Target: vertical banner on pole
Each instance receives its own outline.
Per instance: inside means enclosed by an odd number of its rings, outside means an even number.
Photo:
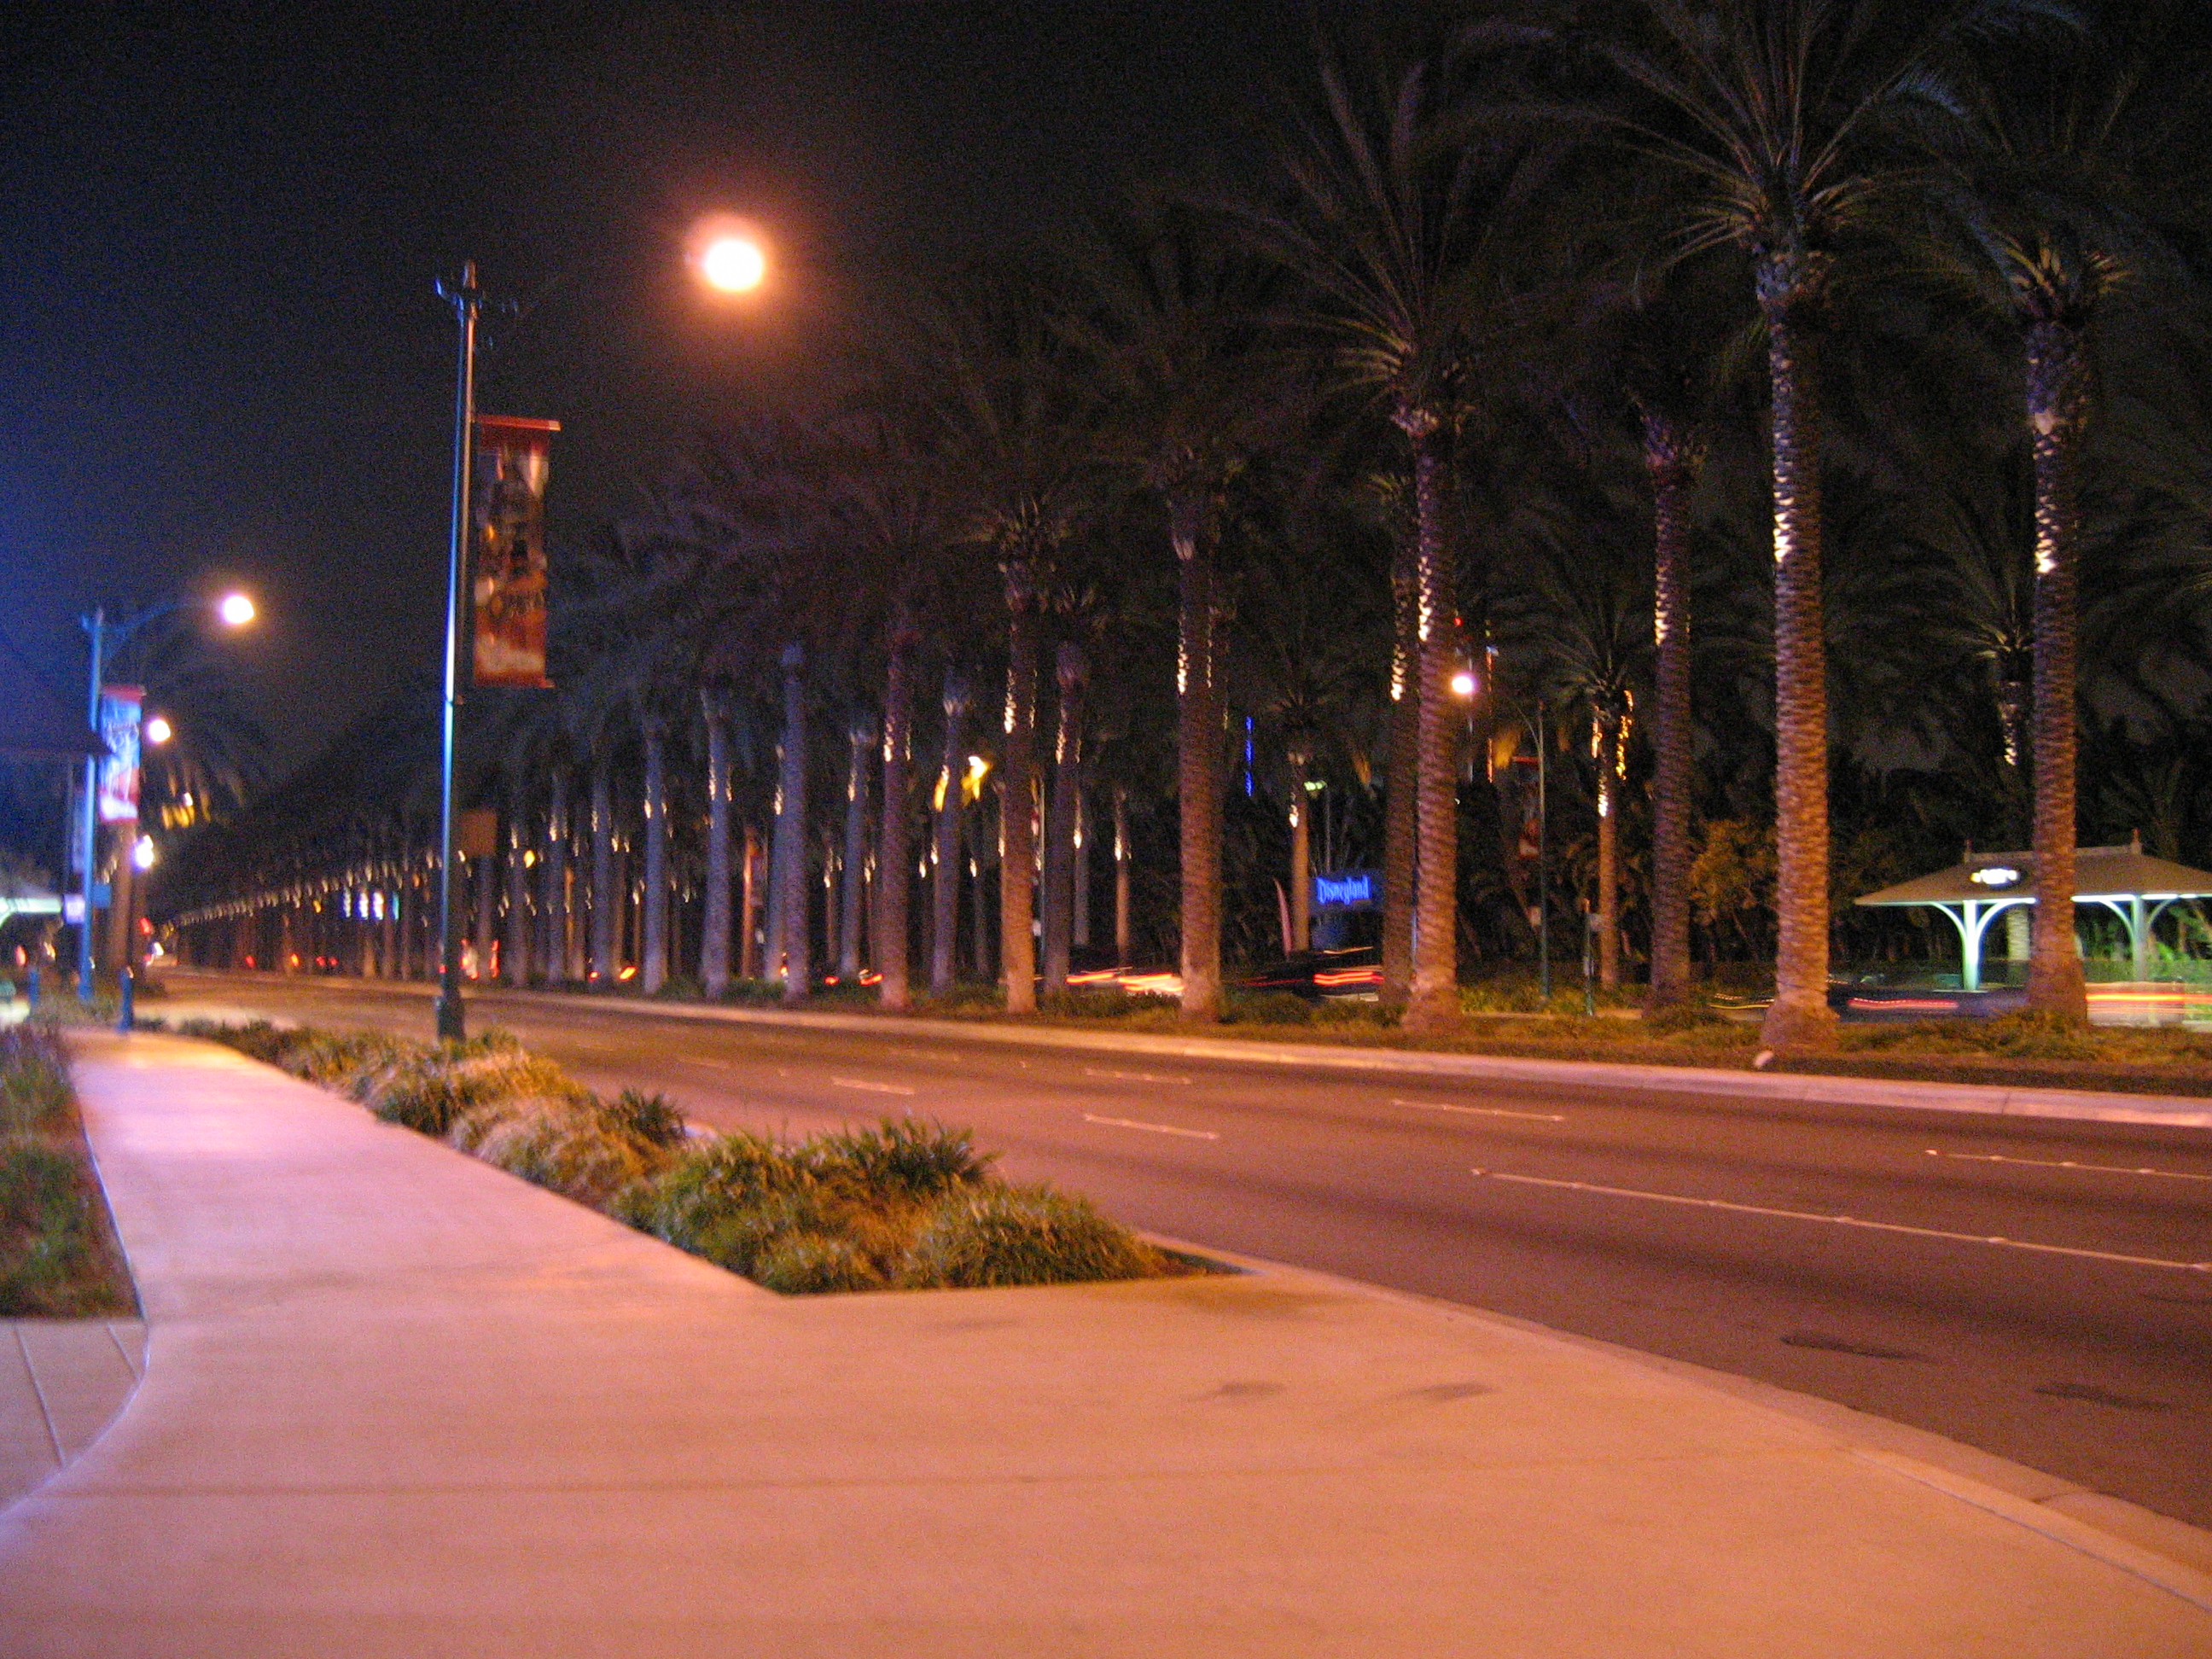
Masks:
[[[547,571],[544,535],[544,509],[551,436],[560,429],[558,422],[481,415],[475,417],[469,544],[472,609],[472,678],[478,685],[546,689]]]
[[[137,818],[140,774],[140,729],[144,688],[133,686],[105,686],[100,694],[99,730],[107,751],[99,763],[97,789],[97,817],[100,823],[135,822]]]

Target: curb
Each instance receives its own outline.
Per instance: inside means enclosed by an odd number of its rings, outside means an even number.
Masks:
[[[1994,1515],[2142,1580],[2212,1613],[2212,1532],[1936,1434],[1762,1382],[1575,1334],[1528,1320],[1146,1232],[1153,1244],[1223,1261],[1255,1277],[1296,1279],[1326,1285],[1339,1293],[1377,1299],[1441,1317],[1574,1348],[1709,1390],[1820,1431],[1849,1455]]]

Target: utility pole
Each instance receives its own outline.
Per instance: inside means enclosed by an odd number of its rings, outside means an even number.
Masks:
[[[97,811],[99,756],[96,750],[86,756],[81,828],[82,837],[83,868],[81,886],[82,915],[79,929],[77,991],[81,1001],[88,1005],[94,999],[94,886],[96,866]],[[88,726],[96,738],[100,731],[100,693],[104,670],[105,632],[105,607],[96,607],[84,622],[90,638],[90,663],[88,678]]]
[[[453,905],[453,872],[456,848],[454,784],[465,552],[467,534],[474,398],[474,367],[477,327],[483,300],[475,262],[469,261],[457,287],[439,281],[436,292],[454,307],[458,326],[458,356],[455,398],[454,456],[445,627],[439,888],[439,988],[435,1006],[435,1031],[440,1039],[460,1040],[465,1034],[459,968],[456,911]]]

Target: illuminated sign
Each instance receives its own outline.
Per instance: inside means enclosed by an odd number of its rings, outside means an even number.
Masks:
[[[1371,909],[1380,907],[1380,872],[1370,871],[1346,871],[1317,873],[1312,878],[1314,906],[1320,910]]]

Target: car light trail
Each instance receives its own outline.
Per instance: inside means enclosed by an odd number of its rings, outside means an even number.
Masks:
[[[914,1087],[833,1076],[829,1080],[833,1085],[857,1091],[908,1097],[915,1096],[918,1092]]]
[[[1110,1079],[1162,1084],[1188,1085],[1191,1081],[1190,1078],[1139,1072],[1111,1070],[1087,1066],[1083,1068],[1085,1075]]]

